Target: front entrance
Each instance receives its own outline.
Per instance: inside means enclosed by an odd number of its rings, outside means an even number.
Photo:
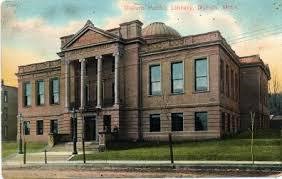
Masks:
[[[84,130],[85,136],[84,134],[85,138],[85,141],[92,141],[96,140],[96,117],[94,116],[90,116],[92,117],[85,117]]]

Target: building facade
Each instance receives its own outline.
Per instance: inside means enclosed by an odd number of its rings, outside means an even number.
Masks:
[[[8,86],[4,84],[4,80],[1,83],[1,111],[2,111],[1,115],[2,137],[2,141],[12,140],[16,140],[17,134],[17,123],[18,105],[18,98],[17,100],[18,95],[18,91],[16,87]]]
[[[61,50],[57,53],[61,59],[23,66],[19,66],[17,75],[19,82],[19,111],[23,116],[24,120],[25,140],[48,140],[48,134],[53,133],[70,137],[74,134],[73,126],[76,128],[78,140],[98,140],[99,131],[111,133],[121,140],[167,140],[168,133],[172,132],[174,140],[219,138],[223,136],[235,133],[241,129],[240,110],[240,77],[241,61],[218,31],[209,32],[204,34],[182,36],[174,29],[160,22],[155,22],[142,29],[142,22],[138,20],[124,23],[115,29],[105,30],[95,27],[90,20],[75,34],[61,37]],[[78,110],[77,117],[77,126],[72,123],[71,114],[72,109]]]

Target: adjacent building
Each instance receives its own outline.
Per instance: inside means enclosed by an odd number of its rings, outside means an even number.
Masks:
[[[19,113],[23,114],[24,140],[34,140],[47,141],[49,133],[54,133],[70,140],[76,128],[78,140],[82,139],[93,141],[98,140],[99,132],[111,133],[121,140],[167,140],[168,133],[172,132],[174,140],[219,138],[225,135],[233,134],[241,130],[241,123],[246,119],[240,118],[241,96],[244,91],[244,87],[240,87],[242,76],[241,68],[245,66],[240,58],[231,48],[218,31],[186,36],[182,36],[174,29],[160,22],[154,22],[144,28],[142,22],[136,20],[120,24],[117,28],[106,30],[95,27],[90,20],[77,33],[61,37],[61,48],[58,55],[61,59],[34,64],[19,66],[18,73],[19,89],[18,93]],[[71,118],[73,109],[78,110],[77,117],[77,126]],[[267,81],[271,77],[267,76],[266,81],[260,84],[262,88],[267,90]],[[262,80],[266,73],[262,70],[261,75]],[[253,91],[259,89],[255,86],[251,86]],[[266,68],[263,62],[259,65]]]
[[[18,95],[18,91],[16,87],[9,86],[5,85],[3,80],[2,79],[1,86],[1,123],[2,129],[1,127],[2,133],[2,141],[12,140],[16,140],[17,134],[17,121],[18,105],[18,101],[17,97]]]

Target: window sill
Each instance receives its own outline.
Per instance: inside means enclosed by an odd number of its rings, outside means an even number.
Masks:
[[[31,108],[33,106],[30,105],[28,106],[23,106],[23,108]]]
[[[161,94],[157,94],[159,95],[146,95],[149,97],[159,97],[163,95]]]
[[[177,95],[184,95],[186,93],[184,92],[181,92],[177,93],[173,93],[169,94],[172,96]]]
[[[42,107],[47,106],[45,104],[41,104],[39,105],[39,104],[35,106],[37,107]]]
[[[205,91],[193,91],[192,94],[205,93],[209,93],[211,91],[207,90]]]
[[[57,106],[61,104],[59,103],[53,103],[55,104],[50,104],[50,106]]]

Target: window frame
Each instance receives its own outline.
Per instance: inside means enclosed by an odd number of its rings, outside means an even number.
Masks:
[[[30,128],[30,124],[31,125],[30,121],[23,121],[23,130],[24,128],[23,134],[26,135],[30,135],[30,130],[31,132]],[[26,128],[27,126],[28,123],[28,128]]]
[[[42,120],[36,120],[36,135],[43,135],[44,133],[44,121]],[[39,125],[42,124],[42,126]]]
[[[4,90],[3,94],[4,92],[3,96],[4,96],[3,102],[5,103],[8,103],[8,91],[6,90]]]
[[[148,93],[149,91],[148,95],[151,96],[161,96],[162,94],[162,70],[161,63],[157,63],[155,64],[151,64],[147,67],[149,68],[148,73],[149,71],[148,76]],[[153,67],[157,67],[155,66],[159,66],[160,70],[160,77],[159,81],[156,81],[152,82],[151,79],[151,68]],[[156,82],[160,83],[160,90],[159,94],[153,94],[152,91],[153,93],[152,88],[152,84],[154,83],[158,83]]]
[[[174,132],[179,132],[184,131],[184,113],[182,112],[175,112],[171,113],[171,131]],[[175,124],[174,123],[175,121],[173,119],[173,115],[178,115],[181,114],[182,116],[182,122],[181,123],[179,122]],[[181,129],[174,129],[176,128],[178,123],[181,124]]]
[[[183,60],[179,61],[174,61],[170,63],[170,90],[171,94],[183,94],[185,91],[185,64]],[[173,79],[173,66],[174,64],[178,64],[181,63],[182,65],[182,78],[176,79]],[[174,82],[175,80],[177,81],[182,80],[182,91],[176,92],[178,91],[174,91]]]
[[[50,122],[50,133],[54,134],[58,134],[58,128],[59,130],[58,124],[59,126],[58,119],[51,119]],[[56,132],[54,132],[55,130],[55,126],[54,128],[55,125],[54,124],[56,123]]]
[[[24,82],[23,83],[23,107],[31,107],[32,105],[32,85],[31,81],[26,81]],[[29,96],[26,95],[27,85],[30,85],[30,92]],[[28,96],[30,99],[30,104],[28,104]]]
[[[224,66],[225,68],[224,60],[222,59],[220,59],[220,90],[221,94],[224,94],[225,88],[225,69]]]
[[[149,131],[152,132],[161,132],[161,115],[158,113],[154,113],[156,114],[150,114],[149,119]],[[156,120],[156,117],[153,116],[157,116],[158,114],[158,118],[159,122],[158,120],[159,125],[156,127],[152,125],[156,123],[151,122],[154,120]],[[156,130],[157,129],[159,130]]]
[[[60,103],[60,78],[58,77],[54,77],[50,79],[50,104],[53,105],[59,105]],[[53,83],[53,82],[54,80],[58,80],[58,93],[57,91],[58,95],[58,102],[55,102],[54,99]]]
[[[209,92],[210,89],[209,84],[210,86],[209,71],[209,58],[206,56],[202,56],[204,57],[199,57],[194,59],[193,63],[194,77],[194,84],[193,82],[194,86],[193,91],[197,93],[205,92]],[[202,60],[206,60],[207,62],[207,66],[206,68],[207,72],[206,70],[207,74],[206,78],[207,80],[207,89],[205,90],[197,90],[197,78],[201,78],[206,76],[203,76],[197,77],[196,62]]]
[[[198,111],[194,113],[194,130],[197,131],[208,131],[208,112],[206,111]],[[206,128],[201,129],[197,128],[196,123],[197,125],[197,114],[199,114],[200,113],[206,113]]]
[[[45,104],[45,81],[42,79],[38,80],[36,82],[36,104],[37,106],[41,106]],[[40,94],[40,90],[39,86],[40,82],[43,82],[43,94]],[[43,95],[43,103],[40,103],[41,95]]]

